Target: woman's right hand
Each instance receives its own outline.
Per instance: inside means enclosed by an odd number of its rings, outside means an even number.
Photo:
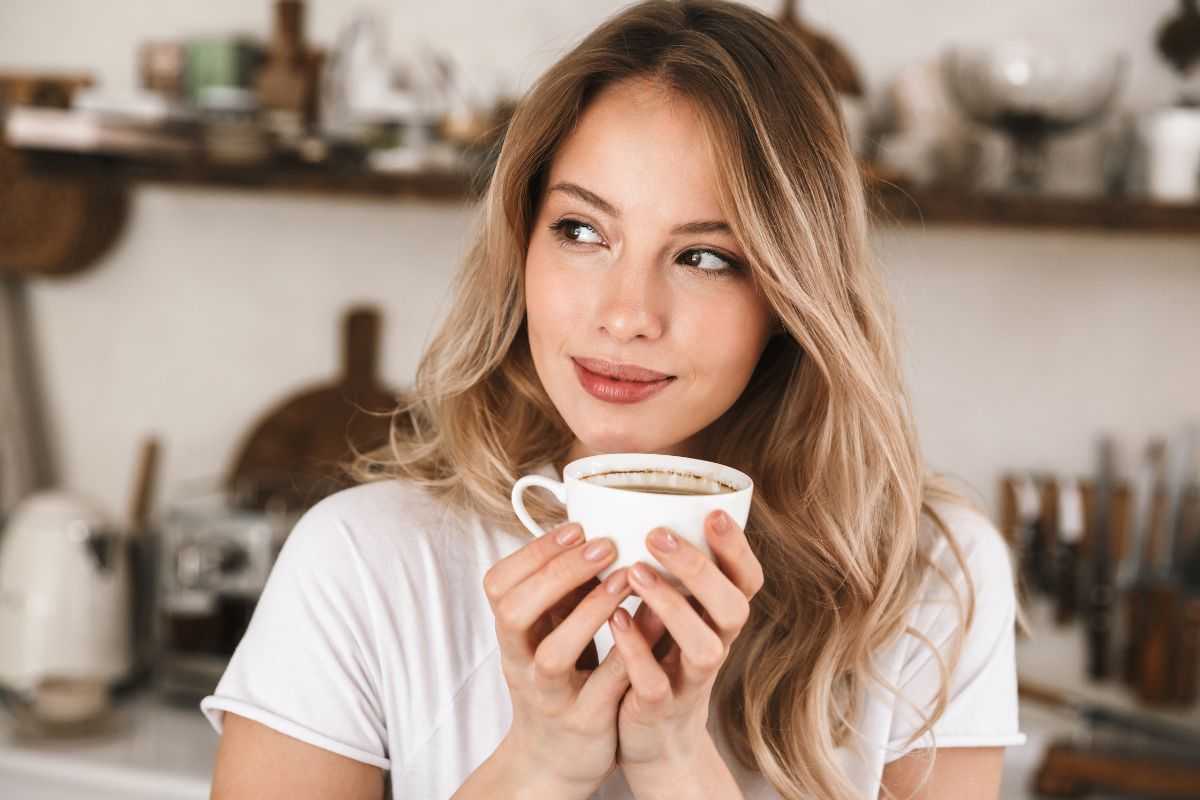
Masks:
[[[631,591],[624,569],[615,572],[603,583],[594,582],[595,576],[616,557],[611,539],[585,541],[579,523],[563,523],[492,566],[484,577],[484,589],[494,614],[504,673],[512,701],[513,719],[509,732],[497,752],[502,762],[518,773],[512,777],[522,786],[554,786],[555,797],[588,797],[616,766],[617,710],[629,683],[628,674],[615,647],[594,670],[580,670],[577,663],[599,629]],[[556,626],[554,621],[591,581],[595,584]]]

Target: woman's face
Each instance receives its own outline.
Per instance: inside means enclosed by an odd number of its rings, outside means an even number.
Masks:
[[[569,458],[605,452],[658,452],[704,457],[700,433],[734,403],[747,383],[771,333],[771,311],[743,264],[743,253],[723,217],[705,131],[689,102],[646,81],[630,81],[607,87],[593,101],[555,156],[532,232],[525,265],[528,334],[535,367],[547,393],[578,439]],[[653,382],[648,374],[625,375],[641,381],[604,378],[593,372],[622,364],[670,376]]]

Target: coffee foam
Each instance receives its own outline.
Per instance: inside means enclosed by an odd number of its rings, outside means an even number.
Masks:
[[[646,469],[610,470],[583,476],[580,480],[609,487],[628,488],[644,487],[660,487],[707,494],[717,494],[737,491],[738,487],[713,477],[687,471],[657,468]]]

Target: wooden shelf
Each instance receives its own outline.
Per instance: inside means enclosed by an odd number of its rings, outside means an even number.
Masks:
[[[952,225],[1003,226],[1042,229],[1050,228],[1123,232],[1127,233],[1200,235],[1200,203],[1175,205],[1155,202],[1145,198],[1085,197],[1030,195],[999,193],[972,193],[924,188],[909,188],[902,185],[878,182],[871,185],[879,221],[913,225]]]
[[[465,170],[411,174],[374,172],[357,165],[334,167],[298,163],[246,168],[213,166],[201,163],[144,160],[57,151],[21,149],[30,175],[63,180],[144,183],[386,199],[419,199],[459,203],[473,200],[482,189]],[[975,193],[910,186],[877,178],[867,169],[869,189],[876,218],[881,224],[909,226],[957,225],[1041,229],[1050,228],[1134,233],[1200,235],[1200,203],[1185,205],[1160,204],[1143,198],[1079,197],[999,193]]]
[[[470,175],[465,171],[431,171],[419,173],[381,173],[356,165],[312,165],[299,162],[247,167],[215,165],[196,161],[136,160],[125,157],[21,148],[20,152],[29,175],[50,180],[120,182],[342,196],[384,199],[424,199],[457,203],[469,200],[475,193]]]

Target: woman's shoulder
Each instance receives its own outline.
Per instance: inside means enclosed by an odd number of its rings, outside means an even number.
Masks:
[[[943,641],[962,631],[965,623],[970,630],[969,639],[979,638],[986,639],[1012,625],[1016,606],[1015,581],[1010,547],[992,520],[978,508],[960,502],[939,500],[928,504],[928,513],[923,513],[920,534],[924,569],[922,589],[913,610],[912,626],[935,641]]]
[[[299,522],[319,521],[325,525],[336,524],[354,532],[377,533],[408,529],[418,529],[436,521],[440,515],[437,501],[423,488],[413,483],[397,479],[381,479],[344,488],[325,497],[305,511]]]
[[[436,504],[418,487],[393,480],[382,480],[355,485],[338,491],[323,498],[303,512],[295,522],[285,541],[285,547],[310,551],[315,555],[323,549],[344,547],[349,543],[360,549],[374,551],[392,541],[410,541],[437,521]]]
[[[927,510],[921,517],[920,543],[930,566],[944,573],[947,578],[961,583],[966,581],[1012,585],[1013,577],[1010,548],[995,524],[984,512],[973,506],[958,501],[936,500],[927,504]]]
[[[353,561],[383,583],[394,585],[400,572],[410,580],[451,577],[475,580],[479,565],[489,564],[515,546],[508,534],[481,524],[477,515],[449,506],[424,487],[405,480],[390,478],[355,485],[329,495],[304,512],[289,533],[284,547],[303,559],[336,570],[335,563]]]
[[[914,748],[1020,744],[1023,740],[1017,721],[1015,646],[1016,597],[1009,546],[988,516],[977,508],[952,501],[931,502],[921,524],[923,581],[906,621],[908,625],[887,662],[884,705],[891,709],[885,761],[895,760]]]

